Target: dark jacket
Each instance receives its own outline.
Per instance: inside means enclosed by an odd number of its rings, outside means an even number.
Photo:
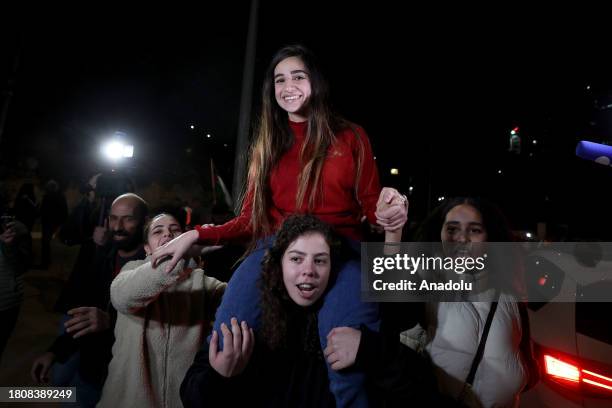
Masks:
[[[44,195],[41,203],[40,212],[42,228],[53,232],[66,221],[68,214],[67,204],[66,199],[62,193],[58,192],[49,192]]]
[[[364,326],[360,327],[362,334],[356,361],[356,368],[366,372],[366,386],[371,407],[458,407],[462,406],[440,393],[437,387],[436,381],[430,361],[420,354],[400,342],[400,333],[412,327],[419,322],[424,311],[423,303],[382,303],[380,307],[381,315],[381,323],[380,332],[374,332]]]
[[[294,329],[289,335],[288,347],[278,350],[271,351],[260,337],[256,338],[254,351],[245,371],[239,375],[231,378],[224,378],[213,369],[209,362],[209,346],[206,341],[196,356],[182,383],[180,392],[183,405],[187,408],[207,406],[237,406],[242,403],[250,407],[321,407],[335,407],[335,399],[329,388],[329,383],[326,365],[318,337],[316,313],[311,311],[292,320]]]

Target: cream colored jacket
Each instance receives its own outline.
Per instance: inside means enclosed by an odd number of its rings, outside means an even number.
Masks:
[[[205,275],[202,269],[185,268],[183,260],[169,273],[165,273],[163,265],[153,269],[148,259],[127,263],[111,284],[111,300],[118,313],[115,328],[115,342],[112,349],[113,356],[98,407],[181,407],[179,388],[184,376],[210,329],[216,308],[227,284]]]

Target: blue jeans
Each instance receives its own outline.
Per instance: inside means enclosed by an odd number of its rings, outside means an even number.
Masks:
[[[343,264],[334,284],[328,291],[318,315],[319,334],[322,350],[327,347],[327,336],[334,327],[346,326],[356,328],[363,324],[372,330],[378,331],[380,323],[377,303],[361,303],[361,281],[360,264],[358,259],[352,259]],[[261,273],[261,262],[266,250],[272,245],[274,237],[259,241],[256,248],[239,266],[228,283],[222,302],[217,311],[213,329],[220,333],[220,324],[224,322],[229,325],[231,317],[236,317],[239,322],[245,320],[255,331],[261,327],[260,293],[258,283]],[[365,373],[354,370],[337,371],[333,370],[327,365],[331,391],[334,395],[338,407],[364,407],[368,405],[365,390]],[[359,243],[351,242],[350,247],[358,248]]]
[[[77,375],[80,361],[80,352],[78,350],[64,363],[55,362],[52,368],[51,383],[54,386],[59,387],[68,386],[74,383]],[[65,331],[65,322],[72,318],[68,315],[63,315],[60,321],[58,329],[58,335],[62,335]]]

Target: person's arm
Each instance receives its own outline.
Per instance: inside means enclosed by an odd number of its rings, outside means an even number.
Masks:
[[[204,285],[205,287],[205,314],[207,321],[214,321],[216,311],[220,304],[227,285],[226,283],[211,277],[206,276],[204,277],[205,281]]]
[[[156,249],[152,255],[151,262],[154,268],[157,268],[161,261],[168,257],[172,257],[166,265],[164,269],[168,272],[175,267],[177,262],[196,244],[205,245],[216,245],[228,243],[232,243],[250,239],[252,234],[251,221],[252,199],[253,201],[252,190],[250,188],[244,200],[241,212],[238,216],[224,224],[217,226],[198,226],[193,230],[184,233],[161,247]]]
[[[192,364],[185,375],[180,387],[180,395],[184,408],[199,408],[206,405],[215,406],[223,406],[227,404],[227,399],[231,397],[231,384],[235,379],[222,377],[213,369],[208,360],[209,346],[205,340],[203,347],[198,351]]]
[[[26,228],[21,222],[14,221],[7,224],[5,231],[0,236],[0,250],[8,265],[14,270],[16,275],[22,275],[28,268],[31,257],[31,251],[32,247],[31,238]]]
[[[397,242],[401,241],[401,231],[407,221],[408,209],[408,201],[406,197],[393,188],[385,187],[381,191],[376,208],[377,225],[383,228],[385,232],[392,233],[386,235],[386,242]]]
[[[68,333],[63,333],[55,339],[53,343],[46,351],[50,353],[53,353],[55,357],[53,360],[61,363],[65,363],[74,353],[78,351],[79,347],[79,341],[75,339]]]
[[[251,222],[251,218],[253,198],[253,190],[249,189],[244,199],[240,214],[236,217],[221,225],[215,226],[196,226],[194,230],[198,232],[197,239],[197,243],[205,245],[221,245],[243,241],[251,238],[252,233]]]
[[[527,384],[523,390],[523,392],[528,390],[535,386],[540,380],[540,371],[539,362],[533,350],[533,344],[531,338],[529,316],[526,302],[519,302],[517,304],[520,316],[522,336],[519,344],[519,348],[523,357],[523,360],[526,366],[525,368],[528,374]]]
[[[185,408],[208,406],[223,406],[234,401],[246,400],[242,394],[246,392],[246,388],[250,382],[245,379],[243,373],[250,360],[254,347],[254,332],[243,323],[240,327],[234,317],[231,330],[223,323],[222,328],[225,346],[222,351],[218,351],[218,333],[214,331],[209,345],[206,341],[196,356],[194,362],[187,372],[181,384],[180,391],[181,400]]]
[[[371,225],[376,225],[377,218],[375,214],[378,200],[381,189],[378,170],[369,139],[364,129],[360,127],[353,127],[353,131],[356,133],[355,138],[356,143],[353,149],[355,157],[361,161],[361,170],[358,174],[359,178],[356,183],[357,189],[356,195],[359,203],[361,206],[363,214]]]
[[[398,190],[384,188],[381,193],[377,206],[377,216],[385,217],[389,214],[396,219],[394,220],[383,218],[384,222],[394,223],[396,229],[385,228],[385,243],[390,245],[384,245],[384,255],[391,256],[397,254],[400,250],[400,246],[395,244],[401,244],[403,228],[407,221],[408,201],[406,197],[399,194]],[[379,218],[379,223],[381,222]]]
[[[50,352],[45,352],[34,360],[31,370],[31,377],[34,382],[38,384],[45,384],[49,383],[50,379],[49,375],[51,367],[55,361],[56,357],[54,353]]]
[[[361,164],[361,170],[358,175],[357,186],[357,199],[361,206],[362,211],[370,225],[383,227],[386,232],[394,233],[386,237],[386,242],[397,242],[401,241],[401,228],[406,221],[407,211],[407,201],[406,197],[400,194],[396,189],[387,187],[381,189],[378,172],[371,145],[368,136],[362,128],[358,127],[353,129],[356,134],[356,149],[354,149],[354,155],[360,158]],[[383,212],[380,207],[381,203],[388,205]]]
[[[339,370],[350,367],[355,367],[366,372],[373,372],[379,368],[385,347],[383,339],[383,335],[379,332],[371,330],[365,325],[361,325],[359,329],[347,327],[339,327],[332,330],[327,337],[328,342],[324,354],[332,369]],[[399,334],[396,341],[399,345]]]
[[[380,331],[373,331],[363,324],[357,329],[346,327],[334,328],[327,337],[328,341],[327,347],[323,352],[333,369],[341,369],[355,365],[367,372],[372,372],[382,369],[386,363],[383,361],[391,361],[399,352],[401,344],[399,340],[401,332],[410,328],[417,324],[422,318],[424,311],[422,304],[387,303],[381,305],[381,324]]]
[[[152,268],[150,260],[142,260],[138,261],[131,261],[127,263],[113,281],[110,288],[111,300],[113,305],[117,311],[126,314],[132,314],[144,308],[158,297],[160,293],[170,286],[176,283],[183,274],[190,271],[184,269],[185,262],[182,259],[169,273],[165,272],[163,267],[157,268]]]

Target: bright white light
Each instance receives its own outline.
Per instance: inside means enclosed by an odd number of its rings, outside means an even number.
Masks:
[[[195,129],[195,126],[194,125],[190,125],[190,129]]]
[[[390,174],[393,175],[399,175],[399,170],[396,168],[391,168],[390,170]]]
[[[502,174],[502,170],[498,170],[498,174]]]
[[[133,145],[123,145],[123,157],[125,158],[129,158],[133,157],[134,147]]]
[[[515,129],[514,131],[513,129],[510,133],[512,134],[510,135],[515,135],[516,133]]]
[[[440,202],[444,200],[446,198],[444,196],[440,196],[439,198],[438,196],[438,201]]]
[[[133,157],[133,153],[134,149],[133,145],[126,145],[121,142],[117,141],[112,141],[105,144],[102,148],[102,152],[108,159],[113,160],[118,160],[122,158],[128,158]]]
[[[537,140],[534,139],[532,143],[535,145],[536,143],[537,145]]]
[[[410,192],[412,192],[414,188],[413,186],[410,186],[409,189]]]
[[[579,368],[573,365],[553,357],[549,355],[544,355],[545,365],[545,371],[548,375],[570,381],[576,382],[580,382],[580,373]]]
[[[110,142],[103,146],[102,150],[105,156],[110,159],[113,160],[117,160],[122,157],[123,147],[121,143],[119,142]]]
[[[211,138],[211,135],[209,134],[206,135],[207,138]]]
[[[528,237],[530,240],[533,236],[531,232],[527,232],[525,235],[527,239]]]

